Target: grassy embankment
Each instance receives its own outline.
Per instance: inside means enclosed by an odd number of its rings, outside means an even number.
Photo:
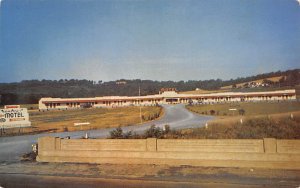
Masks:
[[[140,112],[139,107],[125,107],[121,108],[109,108],[87,109],[70,110],[60,111],[54,111],[40,112],[36,110],[31,110],[29,111],[32,127],[24,128],[6,129],[4,135],[29,134],[31,133],[48,132],[57,132],[70,131],[85,130],[114,127],[125,126],[136,124],[140,123]],[[162,115],[163,111],[161,107],[142,107],[142,116],[144,117],[144,121],[149,121],[156,118]],[[74,126],[74,123],[82,123],[84,122],[89,122],[89,125]]]
[[[203,128],[187,130],[177,132],[169,137],[188,138],[262,138],[266,137],[283,138],[291,139],[295,138],[300,139],[300,102],[289,102],[271,103],[261,102],[259,103],[246,103],[224,104],[205,105],[187,106],[188,109],[196,113],[211,115],[212,110],[216,119],[208,123],[208,128]],[[243,109],[246,114],[242,115],[239,114],[240,109]],[[229,111],[229,109],[238,109],[235,111]]]

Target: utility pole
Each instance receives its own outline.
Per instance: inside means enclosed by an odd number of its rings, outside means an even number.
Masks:
[[[141,106],[141,102],[140,104],[140,121],[142,124],[142,117]],[[139,96],[141,96],[140,88],[140,84],[139,87]]]

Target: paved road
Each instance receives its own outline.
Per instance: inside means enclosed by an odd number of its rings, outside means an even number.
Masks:
[[[87,131],[90,137],[105,138],[109,136],[109,132],[113,129],[111,128],[107,129],[104,129],[85,131],[68,132],[56,133],[45,133],[33,135],[29,135],[8,137],[0,137],[0,163],[10,162],[14,162],[19,161],[19,157],[23,154],[31,151],[31,145],[37,142],[37,138],[45,136],[51,136],[64,137],[69,136],[72,138],[80,138],[84,136]],[[124,132],[129,131],[133,131],[138,133],[142,133],[152,125],[154,124],[157,126],[162,127],[167,124],[170,125],[171,129],[178,129],[194,127],[202,127],[207,121],[213,118],[209,116],[200,116],[190,112],[185,109],[184,105],[178,104],[180,105],[164,105],[165,113],[164,117],[156,121],[151,121],[153,122],[138,125],[130,126],[122,128]]]

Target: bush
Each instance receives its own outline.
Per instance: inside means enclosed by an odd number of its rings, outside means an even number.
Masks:
[[[129,132],[124,133],[122,138],[127,139],[129,139],[133,137],[132,131],[127,131]]]
[[[215,110],[210,110],[210,115],[215,115]]]
[[[149,129],[145,131],[144,136],[146,138],[162,138],[163,134],[163,130],[161,128],[157,127],[154,125],[152,125]]]
[[[243,109],[239,109],[239,115],[240,115],[244,116],[245,114],[245,110]]]
[[[164,133],[167,134],[170,132],[170,126],[169,125],[165,125],[164,128]]]
[[[110,138],[115,139],[119,139],[123,138],[123,131],[121,127],[119,127],[111,131],[110,132]]]
[[[228,125],[218,124],[210,124],[207,129],[204,127],[192,129],[182,130],[171,130],[169,125],[165,125],[164,130],[160,128],[153,125],[148,129],[141,135],[139,135],[130,131],[124,134],[120,127],[110,132],[112,138],[132,138],[136,139],[145,138],[159,138],[182,139],[245,139],[260,139],[265,138],[288,139],[300,139],[300,133],[299,129],[300,121],[300,117],[298,115],[292,119],[289,117],[272,119],[267,117],[263,118],[259,118],[245,119],[242,125],[238,122]]]

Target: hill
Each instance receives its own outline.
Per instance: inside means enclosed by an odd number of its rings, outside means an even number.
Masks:
[[[256,83],[258,85],[263,85],[265,83],[273,83],[273,84],[280,81],[281,79],[285,79],[285,76],[277,76],[273,77],[267,77],[262,79],[254,80],[246,82],[243,82],[238,84],[226,86],[221,87],[221,89],[230,89],[234,87],[239,88],[249,85],[251,85],[251,83]]]
[[[267,90],[271,90],[294,87],[300,84],[300,69],[295,69],[282,72],[281,71],[268,73],[242,78],[233,79],[225,81],[219,79],[215,79],[200,81],[202,80],[176,81],[163,81],[141,80],[140,79],[130,80],[123,79],[115,81],[104,82],[100,81],[71,79],[49,80],[26,80],[14,83],[0,83],[0,105],[11,104],[32,104],[37,103],[40,98],[45,97],[59,97],[63,98],[72,97],[87,97],[120,95],[121,96],[130,96],[139,95],[139,87],[141,91],[141,95],[157,94],[161,88],[176,88],[180,92],[184,92],[189,91],[206,93],[211,92],[229,91]],[[245,87],[239,87],[239,85],[255,81],[256,82],[261,81],[269,84],[267,88],[263,88],[259,87],[255,88]],[[196,87],[199,90],[195,91]],[[236,87],[233,88],[234,84]]]

